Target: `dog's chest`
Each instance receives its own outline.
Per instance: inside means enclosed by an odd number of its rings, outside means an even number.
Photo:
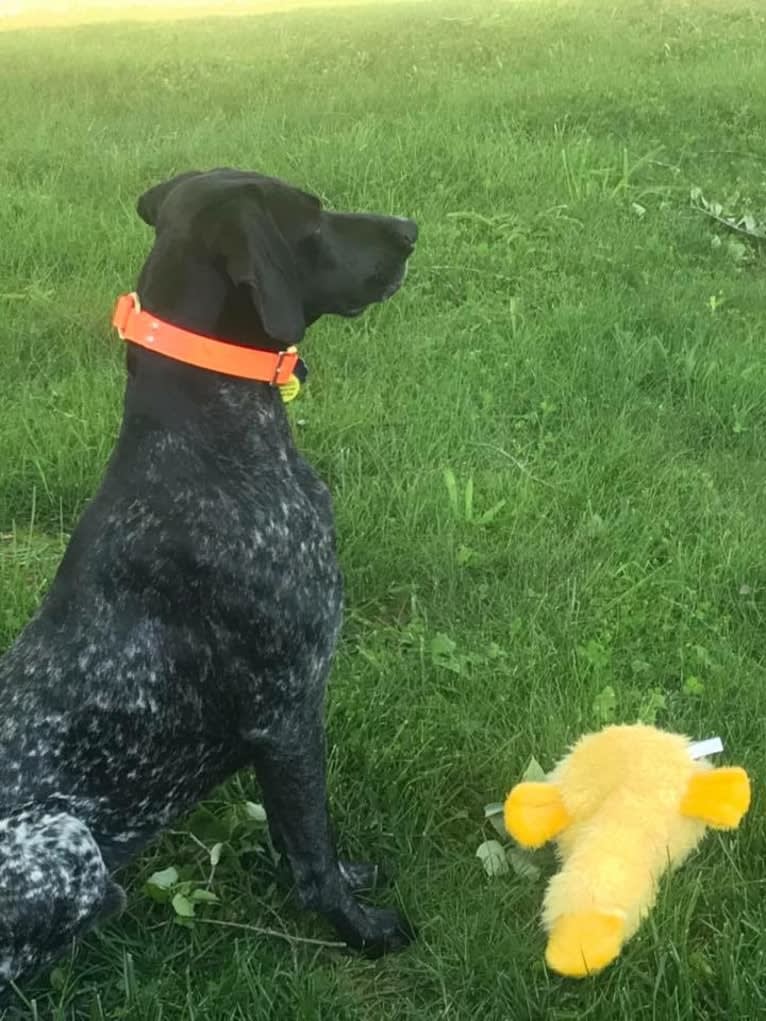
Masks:
[[[186,565],[175,580],[160,566],[158,585],[170,581],[177,604],[199,623],[195,635],[201,655],[199,665],[210,655],[202,683],[214,675],[225,690],[230,711],[252,717],[274,713],[282,702],[310,692],[324,681],[340,627],[342,612],[342,581],[336,554],[333,515],[329,491],[308,465],[298,459],[265,465],[259,472],[226,480],[225,484],[200,486],[181,515],[190,524],[185,537],[164,535],[160,546],[172,551],[174,542],[180,541],[185,552],[169,557]]]
[[[295,705],[320,699],[342,619],[342,582],[336,556],[331,501],[326,487],[308,470],[281,477],[276,474],[218,492],[200,489],[189,537],[192,566],[177,589],[179,615],[196,621],[168,656],[160,693],[139,681],[138,693],[149,706],[160,697],[163,721],[146,719],[153,736],[142,745],[140,758],[132,765],[137,788],[155,788],[154,796],[121,806],[120,814],[129,824],[117,841],[116,851],[147,825],[160,829],[234,769],[247,762],[254,741],[277,730]],[[166,732],[182,721],[186,736],[168,762]],[[159,573],[168,581],[168,569]]]
[[[275,607],[283,606],[288,613],[314,615],[323,608],[331,617],[340,598],[340,579],[335,546],[335,533],[330,495],[327,489],[308,467],[300,463],[284,473],[272,470],[230,489],[219,492],[202,492],[194,498],[189,517],[194,523],[190,538],[197,546],[194,557],[199,578],[211,578],[210,606],[213,611],[218,607],[272,615]]]

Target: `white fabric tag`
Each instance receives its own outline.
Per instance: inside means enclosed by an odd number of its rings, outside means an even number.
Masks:
[[[720,737],[715,737],[693,743],[689,747],[689,753],[691,758],[695,760],[707,757],[707,756],[717,754],[723,751],[724,747]]]

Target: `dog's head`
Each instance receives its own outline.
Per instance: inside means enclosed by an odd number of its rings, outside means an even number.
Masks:
[[[187,306],[191,317],[205,318],[202,301],[215,308],[215,328],[219,336],[245,343],[254,338],[277,345],[300,342],[308,325],[324,314],[357,315],[372,303],[384,301],[396,292],[406,276],[407,259],[417,242],[417,225],[410,219],[379,215],[325,211],[316,197],[276,179],[250,172],[221,169],[184,173],[150,189],[138,201],[138,214],[156,230],[156,242],[139,281],[139,294],[157,316],[170,304]]]
[[[7,996],[10,982],[30,976],[66,953],[74,939],[79,937],[103,918],[122,909],[124,893],[109,877],[99,849],[89,829],[83,822],[56,805],[23,807],[0,821],[0,1003]]]

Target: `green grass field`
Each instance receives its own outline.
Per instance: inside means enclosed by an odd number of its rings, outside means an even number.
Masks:
[[[226,164],[263,169],[320,193],[328,204],[416,216],[422,237],[403,293],[358,321],[320,323],[305,346],[312,382],[293,415],[300,444],[334,490],[349,609],[329,700],[332,799],[344,850],[381,857],[397,871],[388,897],[403,904],[421,932],[411,952],[372,965],[303,939],[333,939],[318,921],[301,915],[275,880],[260,823],[243,817],[258,788],[244,775],[149,852],[128,874],[129,910],[23,994],[18,1017],[160,1021],[403,1021],[416,1018],[514,1021],[754,1019],[766,1016],[766,834],[759,783],[766,775],[766,559],[766,280],[762,247],[692,207],[695,186],[726,215],[762,220],[766,205],[766,13],[758,0],[547,3],[439,0],[243,18],[10,32],[0,35],[0,238],[0,649],[10,644],[41,598],[77,515],[97,485],[120,418],[123,354],[108,325],[114,296],[131,287],[151,239],[133,209],[141,189],[178,169]],[[577,985],[545,971],[538,913],[545,884],[513,874],[488,880],[474,851],[489,835],[482,806],[503,796],[535,755],[546,768],[586,729],[637,717],[699,737],[722,734],[730,761],[745,764],[754,779],[754,807],[737,835],[709,836],[700,852],[665,887],[656,910],[615,967]],[[191,928],[144,891],[148,875],[173,865],[185,881],[206,885],[213,843],[224,844],[211,888],[221,901],[201,908]]]

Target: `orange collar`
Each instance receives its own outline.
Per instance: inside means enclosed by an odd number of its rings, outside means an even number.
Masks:
[[[289,384],[300,361],[296,347],[277,352],[231,344],[179,328],[142,310],[136,292],[120,296],[117,302],[112,321],[122,339],[172,359],[201,368],[241,378],[282,386]]]

